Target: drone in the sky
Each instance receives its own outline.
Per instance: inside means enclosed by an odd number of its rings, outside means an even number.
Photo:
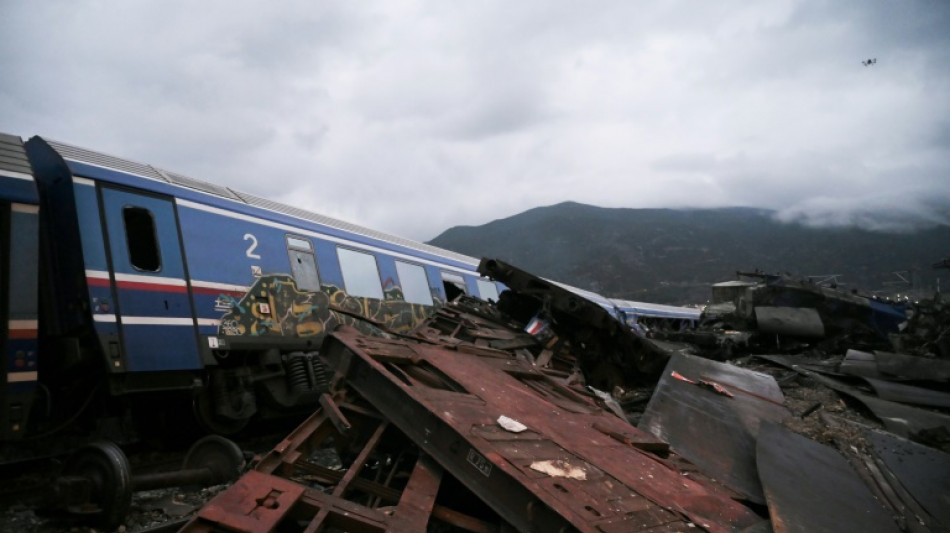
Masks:
[[[876,64],[878,59],[874,58],[870,58],[861,62],[865,67]]]

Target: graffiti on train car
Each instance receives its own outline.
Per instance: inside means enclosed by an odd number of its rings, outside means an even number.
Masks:
[[[373,329],[375,324],[393,332],[407,332],[428,317],[434,307],[404,302],[399,286],[392,286],[387,289],[382,300],[348,295],[344,290],[332,285],[321,285],[321,291],[301,291],[290,275],[267,275],[259,278],[242,298],[236,298],[222,294],[218,297],[219,306],[230,305],[229,309],[220,321],[219,334],[233,336],[256,336],[312,337],[326,334],[340,324],[348,324],[367,331]],[[434,299],[435,307],[443,305],[439,299]]]

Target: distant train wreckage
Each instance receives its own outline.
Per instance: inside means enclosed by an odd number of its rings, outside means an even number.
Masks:
[[[257,455],[244,475],[200,509],[181,531],[295,531],[647,532],[947,531],[950,526],[950,429],[947,358],[849,349],[846,357],[790,355],[744,356],[735,365],[713,360],[699,347],[648,338],[621,326],[591,300],[497,260],[482,260],[478,272],[508,286],[495,305],[461,295],[408,334],[371,335],[343,325],[327,337],[319,357],[327,380],[317,411],[267,453]],[[825,385],[866,406],[882,424],[835,415],[836,406],[789,401],[782,389],[802,392],[794,382]],[[862,346],[875,345],[872,337],[863,336],[892,316],[890,309],[870,305],[863,313],[851,308],[848,316],[870,320],[857,327]],[[819,291],[816,310],[821,323],[835,323],[823,308],[862,306],[849,297],[831,304],[836,294]],[[781,291],[772,286],[765,301],[779,308]],[[786,335],[790,340],[815,337],[810,325],[805,335]],[[930,308],[940,308],[945,336],[946,310],[938,300]],[[745,368],[755,363],[781,377]],[[809,420],[821,428],[807,439]]]

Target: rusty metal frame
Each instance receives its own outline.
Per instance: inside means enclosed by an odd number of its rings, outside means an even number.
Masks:
[[[328,392],[320,397],[320,409],[254,464],[253,470],[207,504],[183,532],[222,530],[265,533],[289,520],[309,533],[337,527],[356,533],[423,531],[435,519],[463,530],[484,533],[505,531],[618,533],[634,531],[667,532],[688,530],[722,532],[738,530],[760,522],[763,517],[734,499],[735,493],[701,473],[661,441],[603,408],[602,401],[574,384],[573,377],[540,365],[545,352],[519,332],[474,309],[444,309],[419,330],[420,339],[371,337],[347,326],[332,333],[321,348],[321,356],[334,373]],[[362,473],[373,456],[408,449],[413,462],[400,463],[403,482],[391,483],[393,474],[372,478]],[[337,470],[308,461],[308,456],[331,443],[347,451],[348,467]],[[440,486],[454,486],[481,506],[461,511]],[[503,414],[514,426],[501,423]]]
[[[692,472],[688,475],[648,449],[667,450],[663,444],[599,407],[590,399],[564,386],[523,361],[489,352],[484,356],[454,347],[368,337],[344,327],[330,337],[321,352],[347,386],[356,391],[451,474],[519,531],[586,531],[602,533],[625,531],[676,531],[697,526],[708,531],[729,531],[757,523],[762,518],[731,498],[731,492]],[[530,429],[511,434],[495,422],[501,414],[517,419]]]
[[[203,507],[181,531],[189,533],[224,531],[263,533],[274,531],[283,523],[292,521],[306,533],[317,533],[334,527],[357,533],[412,533],[425,531],[431,517],[472,533],[497,533],[498,526],[435,503],[443,475],[441,467],[425,454],[419,454],[402,489],[361,477],[360,473],[372,452],[380,445],[385,433],[393,427],[371,409],[345,403],[339,404],[328,396],[321,400],[322,407],[270,451],[258,459],[253,469]],[[309,453],[326,446],[331,438],[341,442],[350,438],[358,431],[365,431],[370,435],[356,447],[360,449],[346,469],[336,470],[308,462]],[[347,494],[352,491],[365,495],[371,500],[370,504],[356,502]],[[308,480],[332,488],[329,492],[307,485]],[[341,394],[336,400],[346,401]]]

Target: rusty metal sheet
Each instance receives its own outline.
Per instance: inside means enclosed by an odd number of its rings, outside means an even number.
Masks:
[[[220,494],[200,510],[198,514],[199,519],[231,530],[245,532],[266,532],[273,531],[303,495],[305,488],[295,483],[279,478],[275,478],[252,470],[243,476],[224,492]]]
[[[868,533],[899,533],[900,529],[892,517],[872,495],[844,457],[835,450],[790,431],[777,424],[764,424],[760,429],[757,447],[757,462],[775,533],[838,533],[849,531]]]
[[[932,531],[950,531],[950,454],[878,431],[871,431],[869,437],[873,451],[899,482],[937,523],[928,525]]]
[[[739,533],[774,533],[772,526],[770,521],[766,520],[758,524],[751,526],[740,531]]]
[[[713,533],[740,529],[760,522],[762,518],[730,497],[731,491],[670,466],[670,462],[612,436],[628,435],[631,441],[642,443],[649,440],[626,422],[596,406],[590,398],[560,384],[517,358],[484,357],[452,347],[366,337],[348,327],[335,332],[322,350],[328,362],[346,382],[445,469],[519,531],[683,531],[695,524]],[[526,427],[519,432],[500,426],[501,415]]]
[[[670,360],[639,424],[639,428],[669,443],[672,449],[753,502],[765,503],[755,464],[755,441],[761,421],[782,421],[789,415],[780,389],[772,376],[693,356],[678,354]],[[731,396],[691,384],[678,376],[697,382],[704,380],[721,385]]]
[[[882,373],[906,378],[930,381],[946,382],[950,381],[950,361],[928,357],[918,356],[880,351],[874,351],[877,369]]]
[[[417,462],[407,485],[395,509],[394,514],[407,531],[424,531],[435,506],[435,499],[441,483],[442,468],[427,456],[422,456]]]

